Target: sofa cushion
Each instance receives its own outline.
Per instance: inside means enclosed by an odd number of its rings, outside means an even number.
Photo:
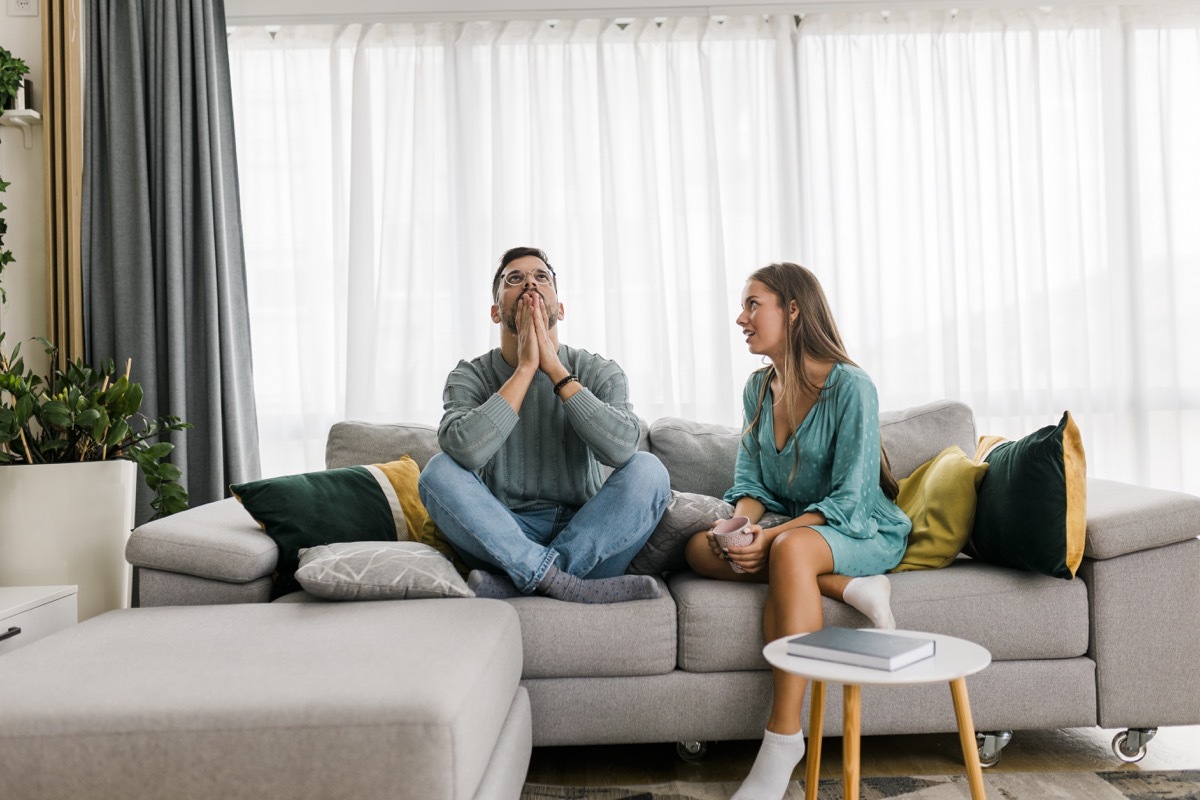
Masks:
[[[649,433],[650,451],[659,457],[671,475],[671,489],[721,498],[731,486],[740,432],[739,428],[698,422],[672,417],[664,417],[651,424]],[[960,402],[944,400],[900,411],[880,412],[881,438],[895,478],[902,479],[950,445],[957,445],[967,452],[975,452],[975,429],[973,415],[969,407]]]
[[[1079,657],[1087,652],[1089,631],[1087,588],[1079,581],[1066,582],[1029,572],[1021,572],[961,558],[943,570],[906,572],[888,576],[892,584],[892,606],[899,628],[953,635],[976,642],[989,649],[995,661]],[[769,668],[762,656],[762,611],[767,585],[708,580],[686,570],[667,578],[679,609],[679,667],[690,671],[705,672]],[[848,605],[823,597],[824,624],[854,628],[870,626],[869,620]]]
[[[1080,433],[1069,413],[1065,413],[1057,426],[1047,426],[1017,441],[998,441],[999,437],[981,437],[976,460],[988,463],[989,469],[979,486],[976,515],[967,553],[993,564],[1034,571],[1065,579],[1073,578],[1083,556],[1086,534],[1086,467]]]
[[[391,461],[408,454],[421,469],[439,451],[436,428],[431,426],[417,423],[382,424],[353,421],[343,421],[331,425],[326,444],[326,467],[331,469],[349,466]]]
[[[507,600],[517,612],[520,619],[524,653],[523,678],[596,677],[659,675],[671,672],[676,666],[676,606],[659,579],[663,594],[657,599],[608,604],[570,603],[539,596],[520,597]]]
[[[389,798],[396,800],[471,800],[484,778],[520,689],[521,645],[517,617],[506,604],[494,600],[464,599],[369,603],[273,604],[113,611],[3,656],[6,679],[0,683],[0,746],[7,770],[4,797],[169,797],[173,798],[326,797]]]
[[[907,476],[949,446],[957,445],[966,453],[973,453],[976,445],[974,417],[970,407],[958,401],[942,400],[898,411],[884,411],[880,413],[881,441],[886,451],[894,477],[898,480]]]
[[[977,487],[987,470],[987,464],[976,464],[956,445],[951,445],[899,483],[899,494],[895,502],[913,523],[904,555],[892,572],[943,568],[954,561],[970,536],[977,500]]]
[[[444,597],[474,597],[474,592],[469,589],[449,560],[432,547],[413,541],[344,542],[301,549],[296,579],[308,593],[327,600],[375,600]]]
[[[435,427],[418,423],[398,423],[390,424],[353,421],[344,421],[333,424],[328,435],[326,447],[326,468],[333,468],[394,460],[404,454],[411,456],[421,470],[440,449]],[[640,430],[638,450],[649,451],[649,425],[639,418]],[[601,468],[606,477],[613,469],[605,465]]]
[[[738,429],[726,426],[702,423],[674,417],[663,417],[652,423],[649,430],[650,452],[657,456],[669,472],[672,490],[720,498],[731,487],[739,435]]]

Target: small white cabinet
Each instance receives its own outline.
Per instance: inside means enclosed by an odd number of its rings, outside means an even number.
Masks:
[[[37,586],[33,587],[0,587],[0,656],[77,623],[77,586]]]

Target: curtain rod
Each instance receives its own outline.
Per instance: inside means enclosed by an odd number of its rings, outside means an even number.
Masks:
[[[585,0],[572,7],[531,8],[528,1],[512,0],[487,3],[474,0],[438,3],[440,7],[415,8],[429,3],[413,2],[405,3],[413,10],[399,11],[392,2],[390,10],[384,10],[373,0],[345,0],[338,11],[330,12],[328,3],[309,4],[279,0],[226,0],[226,20],[228,25],[313,24],[333,24],[387,22],[461,21],[594,18],[697,17],[720,17],[763,14],[854,13],[878,11],[941,10],[1000,10],[1021,8],[1122,6],[1142,6],[1167,4],[1178,0],[1068,0],[1057,2],[1053,0],[818,0],[794,3],[731,2],[710,6],[684,5],[604,6],[600,5],[584,7]]]

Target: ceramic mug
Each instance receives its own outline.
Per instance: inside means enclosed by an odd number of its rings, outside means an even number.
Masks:
[[[750,544],[753,540],[753,536],[749,531],[750,523],[748,517],[742,516],[738,516],[718,522],[713,528],[713,532],[718,545],[726,554],[729,546],[742,546]],[[745,571],[730,560],[729,565],[734,572],[741,573]]]

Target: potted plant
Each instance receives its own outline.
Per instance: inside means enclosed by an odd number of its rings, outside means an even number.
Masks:
[[[118,376],[111,360],[96,370],[79,360],[69,363],[66,369],[53,368],[47,379],[25,368],[18,343],[10,356],[2,352],[5,333],[0,332],[0,464],[37,464],[78,463],[122,459],[135,462],[155,496],[151,503],[157,518],[188,508],[188,494],[178,481],[182,474],[177,466],[163,461],[175,447],[169,442],[150,443],[165,431],[179,431],[192,426],[171,415],[152,420],[139,413],[143,392],[140,384],[129,382],[130,361],[126,365],[125,374]],[[53,365],[58,349],[45,338],[38,338]]]
[[[131,574],[123,549],[133,526],[137,475],[139,469],[154,496],[150,504],[159,517],[187,508],[189,496],[179,481],[181,470],[165,460],[175,445],[157,440],[163,433],[193,427],[173,415],[150,419],[141,413],[142,386],[130,381],[130,362],[119,375],[112,360],[95,368],[78,359],[63,367],[55,366],[58,349],[48,339],[39,338],[51,365],[44,375],[27,368],[18,343],[9,354],[4,345],[5,332],[0,331],[0,585],[77,584],[80,620],[129,603]],[[0,203],[0,272],[15,260],[4,244],[6,207]],[[0,304],[7,299],[0,285]],[[0,193],[9,187],[0,180]]]
[[[5,109],[13,107],[18,95],[24,88],[24,76],[29,72],[27,64],[21,59],[15,57],[6,49],[0,46],[0,109]]]

